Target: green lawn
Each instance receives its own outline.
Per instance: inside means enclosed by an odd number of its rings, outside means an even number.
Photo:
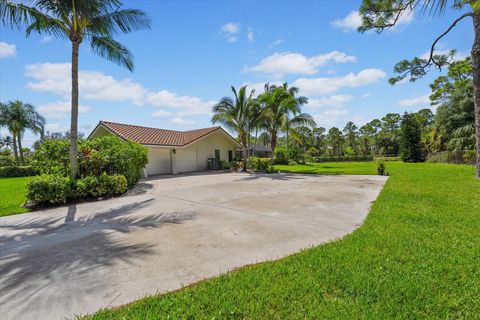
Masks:
[[[255,319],[367,319],[404,318],[415,319],[438,318],[470,319],[478,318],[480,311],[480,182],[474,179],[474,171],[471,166],[455,165],[386,163],[391,176],[363,225],[354,232],[341,240],[316,247],[277,261],[248,266],[222,276],[205,281],[173,293],[148,297],[118,309],[100,311],[91,317],[95,319],[158,319],[162,318]],[[303,172],[342,173],[374,173],[375,163],[325,163],[311,166],[298,166],[290,168]]]
[[[304,173],[333,174],[344,174],[348,175],[361,174],[376,174],[376,162],[329,162],[327,163],[310,164],[289,166],[290,165],[276,165],[275,169],[283,172]],[[390,162],[386,162],[387,168],[389,163]]]
[[[20,206],[24,204],[26,199],[25,196],[27,183],[33,178],[31,177],[15,177],[13,178],[0,178],[0,216],[4,216],[8,215],[22,213],[30,211]]]

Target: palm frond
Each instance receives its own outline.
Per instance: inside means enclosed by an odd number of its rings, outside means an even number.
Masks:
[[[109,37],[103,37],[91,36],[91,48],[93,52],[106,59],[113,62],[125,67],[130,71],[133,71],[134,67],[133,55],[131,53],[127,48],[118,42]]]
[[[31,24],[38,19],[49,18],[49,16],[41,11],[36,9],[35,6],[31,7],[27,5],[20,3],[15,3],[11,1],[7,0],[0,0],[0,18],[4,26],[8,26],[19,29],[27,25]]]
[[[88,29],[93,34],[107,36],[114,34],[127,33],[151,28],[151,20],[144,11],[137,9],[117,9],[117,10],[103,14],[92,19],[89,25]]]

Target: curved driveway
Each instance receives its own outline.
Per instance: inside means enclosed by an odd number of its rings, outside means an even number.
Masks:
[[[176,289],[193,282],[226,272],[236,267],[255,262],[279,258],[305,248],[344,236],[359,227],[387,179],[377,176],[328,176],[282,174],[266,175],[231,174],[205,174],[154,178],[144,181],[128,195],[119,198],[0,218],[0,314],[2,319],[61,319],[92,312],[104,307],[118,306],[149,294]]]

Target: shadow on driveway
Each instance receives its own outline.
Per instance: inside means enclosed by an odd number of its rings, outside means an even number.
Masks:
[[[130,215],[139,209],[148,207],[153,199],[139,201],[83,218],[75,219],[76,205],[69,206],[63,223],[57,224],[64,218],[36,218],[12,225],[3,224],[0,228],[0,306],[7,308],[9,301],[13,300],[22,303],[22,310],[35,300],[35,305],[55,305],[55,295],[50,294],[53,286],[67,285],[71,279],[84,278],[91,290],[95,290],[95,287],[108,285],[107,279],[91,279],[88,273],[97,268],[111,266],[120,261],[129,264],[134,264],[143,257],[153,252],[153,245],[148,243],[127,243],[114,232],[127,233],[143,228],[158,228],[165,224],[179,224],[195,218],[196,212],[176,212],[162,213],[145,216]],[[20,231],[10,235],[4,231]],[[77,288],[72,288],[74,293]]]

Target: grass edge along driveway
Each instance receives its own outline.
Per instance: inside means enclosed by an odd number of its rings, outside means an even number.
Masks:
[[[148,297],[117,309],[102,310],[86,319],[154,319],[167,318],[250,319],[373,318],[476,318],[480,312],[480,239],[480,182],[474,179],[474,171],[471,166],[436,164],[417,164],[387,163],[387,169],[392,175],[371,210],[362,227],[340,240],[309,249],[280,260],[252,265],[171,293]],[[337,164],[318,164],[318,172],[328,169],[321,166],[345,167],[354,172],[355,163]],[[371,170],[375,171],[375,164],[371,163]],[[296,169],[302,172],[302,165]]]
[[[26,193],[26,184],[34,177],[7,177],[9,178],[0,177],[0,217],[10,215],[28,212],[30,211],[26,208],[20,207],[25,203],[26,199],[25,195]]]

